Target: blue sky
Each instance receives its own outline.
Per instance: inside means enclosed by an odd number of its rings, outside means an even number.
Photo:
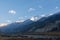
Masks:
[[[0,0],[0,23],[11,23],[17,21],[18,20],[22,21],[20,20],[25,20],[33,16],[38,16],[50,14],[57,12],[59,12],[60,10],[60,0]]]

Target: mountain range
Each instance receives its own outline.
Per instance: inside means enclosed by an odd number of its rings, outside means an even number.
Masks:
[[[56,32],[60,31],[60,12],[56,13],[52,15],[45,17],[40,18],[36,21],[33,21],[29,19],[23,22],[17,23],[19,22],[15,22],[1,28],[0,29],[2,33],[9,34],[16,34],[21,33],[22,35],[22,33],[35,32]]]

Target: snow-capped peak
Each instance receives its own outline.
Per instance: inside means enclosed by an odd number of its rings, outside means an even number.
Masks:
[[[35,21],[36,21],[40,18],[36,16],[34,16],[30,18],[30,20]]]

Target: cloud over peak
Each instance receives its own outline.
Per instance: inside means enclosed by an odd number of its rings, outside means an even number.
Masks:
[[[12,14],[16,14],[16,11],[14,10],[9,10],[8,13]]]
[[[29,7],[28,12],[35,11],[35,8],[30,8]]]
[[[45,17],[47,15],[42,14],[44,15],[41,15],[41,17]]]

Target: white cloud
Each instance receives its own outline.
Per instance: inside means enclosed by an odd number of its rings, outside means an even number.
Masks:
[[[47,15],[42,14],[44,15],[41,15],[41,17],[45,17]]]
[[[52,13],[50,14],[48,15],[50,16],[54,14]]]
[[[9,20],[7,20],[7,22],[12,22]]]
[[[26,15],[25,18],[27,17]]]
[[[24,22],[24,20],[25,22],[24,17],[18,17],[18,20],[15,22]]]
[[[18,17],[18,19],[24,19],[24,17]]]
[[[16,22],[21,23],[19,22],[24,22],[26,20],[17,20]]]
[[[37,10],[34,8],[29,8],[28,11],[29,12]]]
[[[0,23],[0,27],[3,27],[9,24],[5,23]]]
[[[48,13],[46,16],[48,17],[49,16],[54,15],[54,13]]]
[[[8,24],[13,22],[10,21],[12,20],[6,20],[6,24],[7,22]]]
[[[12,14],[16,14],[16,11],[14,10],[9,10],[9,13]]]
[[[40,6],[38,7],[41,9],[44,7]]]
[[[56,6],[55,9],[58,9],[60,7]]]
[[[35,21],[36,21],[40,18],[36,16],[34,16],[30,18],[30,20]]]

